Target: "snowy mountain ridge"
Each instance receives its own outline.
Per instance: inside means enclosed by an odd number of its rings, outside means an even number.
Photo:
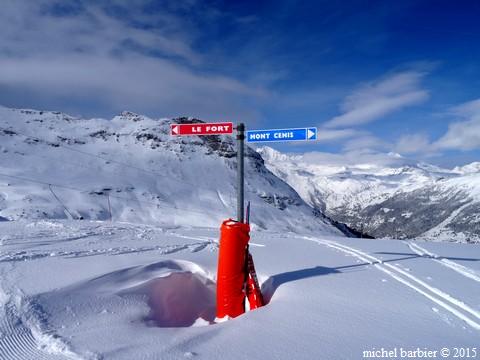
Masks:
[[[458,166],[453,169],[454,172],[457,172],[461,174],[478,173],[480,172],[480,162],[472,162],[472,163],[459,167]]]
[[[302,156],[281,154],[268,147],[256,149],[263,157],[269,169],[292,186],[307,203],[324,211],[328,216],[357,230],[375,237],[416,238],[437,240],[475,242],[480,241],[480,178],[479,163],[474,163],[450,170],[424,163],[420,163],[391,154],[393,163],[389,165],[370,164],[342,165],[325,163],[319,164]]]
[[[170,137],[170,125],[173,121],[181,123],[196,122],[200,120],[188,118],[154,120],[131,112],[123,112],[111,120],[99,119],[83,120],[59,112],[13,109],[0,107],[0,217],[5,220],[32,219],[73,219],[114,220],[182,226],[218,226],[224,218],[235,217],[236,201],[236,151],[232,136]],[[260,155],[247,146],[246,151],[246,199],[252,203],[252,227],[263,229],[273,227],[291,231],[298,229],[340,234],[337,228],[327,219],[307,205],[292,188],[266,169]]]
[[[114,220],[164,224],[217,226],[223,218],[235,216],[236,201],[235,196],[235,143],[231,136],[185,137],[172,138],[168,133],[171,122],[195,122],[200,120],[186,118],[157,120],[125,111],[111,119],[80,119],[62,113],[0,107],[0,220],[55,218]],[[247,168],[246,185],[247,199],[252,202],[252,226],[264,229],[274,226],[290,231],[324,229],[336,232],[339,225],[322,216],[323,214],[360,232],[376,237],[413,238],[473,242],[480,240],[480,163],[476,162],[450,170],[404,158],[397,154],[391,153],[392,164],[361,163],[357,164],[316,163],[307,156],[284,154],[267,147],[259,148],[257,152],[247,147]]]

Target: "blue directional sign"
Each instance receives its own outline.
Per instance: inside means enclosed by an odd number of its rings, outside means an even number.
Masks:
[[[291,141],[310,141],[317,140],[317,128],[313,127],[311,128],[304,128],[282,129],[258,130],[252,130],[246,132],[246,136],[247,142],[258,142]]]

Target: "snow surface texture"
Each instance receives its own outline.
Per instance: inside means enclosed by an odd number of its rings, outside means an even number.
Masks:
[[[215,305],[214,296],[219,230],[214,228],[156,226],[104,221],[36,220],[0,222],[0,359],[254,359],[361,359],[363,351],[382,348],[427,349],[436,350],[446,347],[477,347],[480,336],[480,245],[470,244],[356,239],[323,234],[252,231],[250,248],[268,305],[226,322],[214,323]]]
[[[288,155],[280,153],[268,147],[262,147],[257,150],[262,156],[270,170],[293,187],[306,202],[322,211],[329,217],[363,233],[379,238],[384,237],[405,239],[418,238],[439,241],[480,242],[480,163],[474,163],[451,170],[439,168],[428,164],[415,162],[401,157],[397,154],[392,154],[392,165],[365,164],[345,165],[312,162],[300,155]]]
[[[0,108],[0,220],[37,219],[78,219],[115,220],[170,225],[217,226],[224,218],[236,217],[236,147],[232,136],[170,137],[170,119],[155,120],[125,111],[111,120],[99,119],[82,120],[57,112]],[[340,234],[330,221],[307,205],[292,188],[268,170],[259,154],[247,146],[245,170],[245,198],[252,203],[251,227],[262,229],[304,229]],[[174,122],[198,122],[198,120],[182,118]]]

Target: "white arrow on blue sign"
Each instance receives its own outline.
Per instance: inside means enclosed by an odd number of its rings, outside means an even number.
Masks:
[[[255,130],[247,131],[247,142],[258,142],[291,141],[312,141],[317,140],[317,128],[312,127],[310,128],[303,128],[283,129]]]

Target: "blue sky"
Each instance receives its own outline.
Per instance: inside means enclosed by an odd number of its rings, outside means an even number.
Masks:
[[[480,2],[476,1],[300,1],[177,1],[115,0],[103,1],[5,0],[0,13],[0,104],[5,106],[61,110],[75,115],[111,117],[125,109],[154,117],[195,116],[210,121],[244,121],[250,129],[311,126],[319,126],[319,142],[305,144],[275,144],[279,150],[291,152],[314,152],[325,158],[354,162],[389,158],[383,154],[392,153],[449,167],[478,160],[480,153],[480,28]]]

